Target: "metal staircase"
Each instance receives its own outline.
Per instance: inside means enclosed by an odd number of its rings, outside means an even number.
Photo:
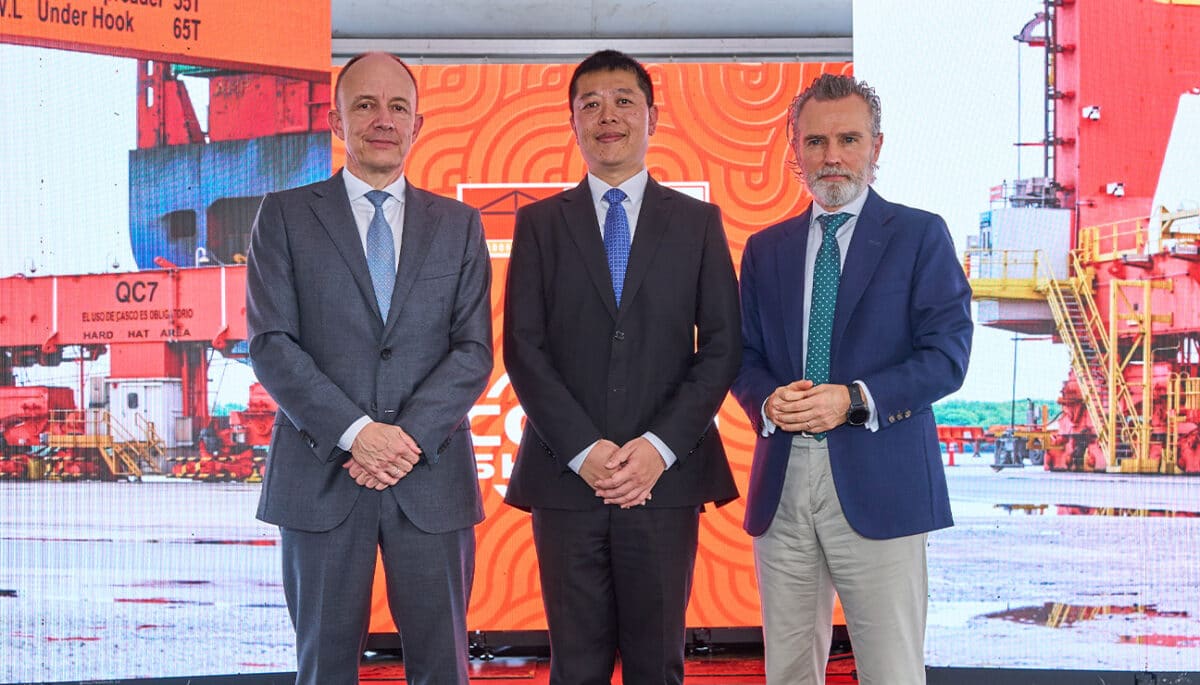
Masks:
[[[160,474],[159,460],[165,453],[165,444],[157,432],[153,423],[138,415],[136,421],[143,437],[139,439],[126,427],[122,425],[106,410],[87,410],[85,417],[72,410],[53,413],[50,421],[51,425],[58,424],[57,429],[52,429],[47,438],[47,447],[62,449],[96,450],[112,477],[139,480],[147,473]]]
[[[1131,457],[1143,460],[1146,456],[1147,442],[1141,434],[1146,431],[1146,417],[1135,415],[1133,403],[1123,373],[1123,365],[1116,364],[1109,348],[1109,340],[1104,334],[1108,329],[1101,317],[1092,295],[1091,276],[1081,265],[1077,254],[1071,253],[1071,277],[1059,280],[1050,273],[1039,274],[1039,289],[1045,293],[1060,337],[1071,349],[1071,363],[1087,410],[1102,452],[1110,457],[1109,470],[1120,470],[1121,463]],[[1044,260],[1039,260],[1043,270],[1048,273]]]

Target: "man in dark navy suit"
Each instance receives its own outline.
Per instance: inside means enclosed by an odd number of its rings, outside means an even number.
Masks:
[[[927,603],[926,534],[953,524],[931,404],[960,387],[966,371],[972,335],[969,288],[944,221],[936,215],[886,201],[870,188],[882,142],[879,99],[870,87],[847,76],[822,75],[792,102],[788,128],[797,169],[815,200],[806,212],[754,235],[747,243],[742,262],[743,363],[732,390],[759,433],[751,472],[745,528],[752,535],[762,603],[769,685],[821,684],[829,649],[835,588],[841,600],[854,649],[859,678],[864,685],[916,685],[924,682],[923,643]]]
[[[738,495],[714,419],[739,366],[741,349],[737,286],[719,209],[662,186],[646,170],[645,156],[658,119],[650,77],[640,63],[617,51],[601,51],[581,62],[568,86],[572,128],[589,173],[578,186],[518,211],[505,299],[504,360],[514,389],[528,417],[505,500],[531,511],[551,645],[552,685],[609,684],[618,651],[625,685],[680,684],[683,678],[684,622],[697,546],[699,512],[706,502],[726,502]]]

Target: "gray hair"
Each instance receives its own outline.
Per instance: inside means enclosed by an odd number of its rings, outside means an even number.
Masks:
[[[873,88],[864,82],[858,81],[850,76],[830,74],[823,74],[792,100],[788,110],[787,134],[790,142],[795,143],[794,137],[797,119],[802,109],[810,100],[825,101],[836,100],[851,96],[857,96],[863,99],[869,107],[871,122],[871,133],[874,138],[880,134],[881,124],[881,106],[880,101]]]

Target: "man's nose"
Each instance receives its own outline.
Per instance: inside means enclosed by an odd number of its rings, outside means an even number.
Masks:
[[[836,144],[832,144],[825,147],[823,163],[826,166],[840,166],[843,159],[843,151],[839,145]]]
[[[387,130],[394,129],[396,125],[394,119],[394,115],[390,110],[383,108],[376,117],[373,125],[378,128],[389,129]]]
[[[615,105],[603,102],[600,105],[600,119],[602,122],[613,121],[617,119]]]

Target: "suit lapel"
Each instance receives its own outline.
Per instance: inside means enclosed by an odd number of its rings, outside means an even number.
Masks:
[[[423,192],[416,189],[410,183],[406,185],[403,229],[400,253],[395,285],[389,309],[389,316],[385,326],[385,335],[390,331],[408,301],[408,294],[425,259],[441,218],[440,214],[436,213],[424,196]]]
[[[380,314],[369,272],[365,254],[347,194],[344,180],[340,172],[324,182],[314,187],[315,197],[311,204],[313,211],[349,269],[360,292],[378,319]]]
[[[621,310],[626,309],[626,303],[632,302],[652,263],[662,238],[666,233],[671,211],[671,194],[650,177],[646,186],[631,248],[623,290]]]
[[[563,218],[568,232],[580,253],[582,261],[588,274],[614,320],[617,314],[617,308],[605,250],[588,182],[586,178],[579,185],[562,193]]]
[[[784,328],[784,340],[791,357],[793,378],[801,378],[803,373],[803,334],[807,323],[808,313],[804,309],[804,293],[807,244],[812,211],[810,206],[809,210],[792,220],[780,250],[775,256],[778,281],[780,285],[782,312],[781,320]]]
[[[834,357],[852,313],[856,308],[882,257],[893,232],[887,225],[893,214],[888,204],[871,189],[862,211],[855,224],[853,236],[845,258],[839,288],[831,342]]]

